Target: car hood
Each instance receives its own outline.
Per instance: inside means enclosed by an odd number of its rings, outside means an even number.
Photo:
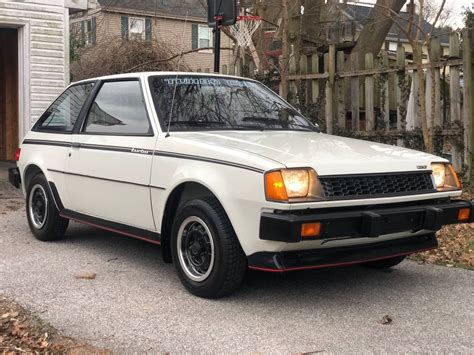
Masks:
[[[266,159],[275,161],[288,167],[313,167],[319,175],[350,174],[376,173],[427,170],[431,170],[430,163],[434,161],[446,161],[433,155],[400,147],[313,132],[266,131],[262,132],[246,131],[220,131],[218,132],[197,132],[181,133],[180,137],[188,141],[215,146],[221,149],[226,148],[260,156]]]

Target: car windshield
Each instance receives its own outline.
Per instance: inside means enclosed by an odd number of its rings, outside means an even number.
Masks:
[[[190,75],[172,76],[150,76],[149,82],[154,104],[163,129],[167,131],[169,126],[170,131],[221,130],[284,130],[319,131],[317,127],[311,123],[281,98],[262,84],[252,81],[233,78]]]

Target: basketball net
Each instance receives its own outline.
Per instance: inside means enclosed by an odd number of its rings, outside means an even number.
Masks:
[[[244,49],[248,47],[253,47],[253,42],[252,37],[260,25],[262,21],[261,17],[257,16],[238,16],[235,24],[229,28],[232,35],[236,40],[239,46]]]
[[[253,35],[259,27],[262,21],[262,18],[258,16],[238,16],[235,25],[229,27],[231,35],[236,39],[238,45],[243,51],[245,53],[246,48],[249,48],[255,64],[258,69],[260,65],[260,61],[254,45],[252,37]]]

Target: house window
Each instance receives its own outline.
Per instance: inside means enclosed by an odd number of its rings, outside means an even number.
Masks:
[[[389,42],[389,46],[388,50],[391,51],[395,52],[397,51],[398,43],[394,42]]]
[[[93,17],[92,18],[85,20],[81,23],[81,28],[83,41],[84,45],[88,45],[95,44],[96,42],[96,19],[97,18]]]
[[[139,40],[144,40],[145,38],[145,19],[141,18],[131,18],[133,17],[129,18],[129,37],[130,39]]]
[[[199,32],[198,34],[199,38],[198,42],[199,44],[199,48],[207,48],[211,47],[211,29],[207,26],[201,26],[200,24],[199,28]]]

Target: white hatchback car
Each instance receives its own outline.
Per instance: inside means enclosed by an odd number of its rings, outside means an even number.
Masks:
[[[323,134],[290,105],[265,86],[255,81],[235,77],[186,73],[134,73],[86,80],[70,85],[45,112],[24,139],[18,152],[18,168],[10,170],[10,180],[17,188],[21,185],[26,198],[28,223],[37,239],[47,241],[63,238],[70,219],[160,245],[165,262],[174,262],[179,277],[186,288],[195,295],[208,298],[225,296],[239,287],[247,268],[277,272],[359,263],[378,268],[391,267],[401,262],[407,254],[438,247],[435,233],[443,225],[473,221],[473,202],[450,199],[461,195],[461,186],[455,173],[448,161],[432,155],[403,148]]]

